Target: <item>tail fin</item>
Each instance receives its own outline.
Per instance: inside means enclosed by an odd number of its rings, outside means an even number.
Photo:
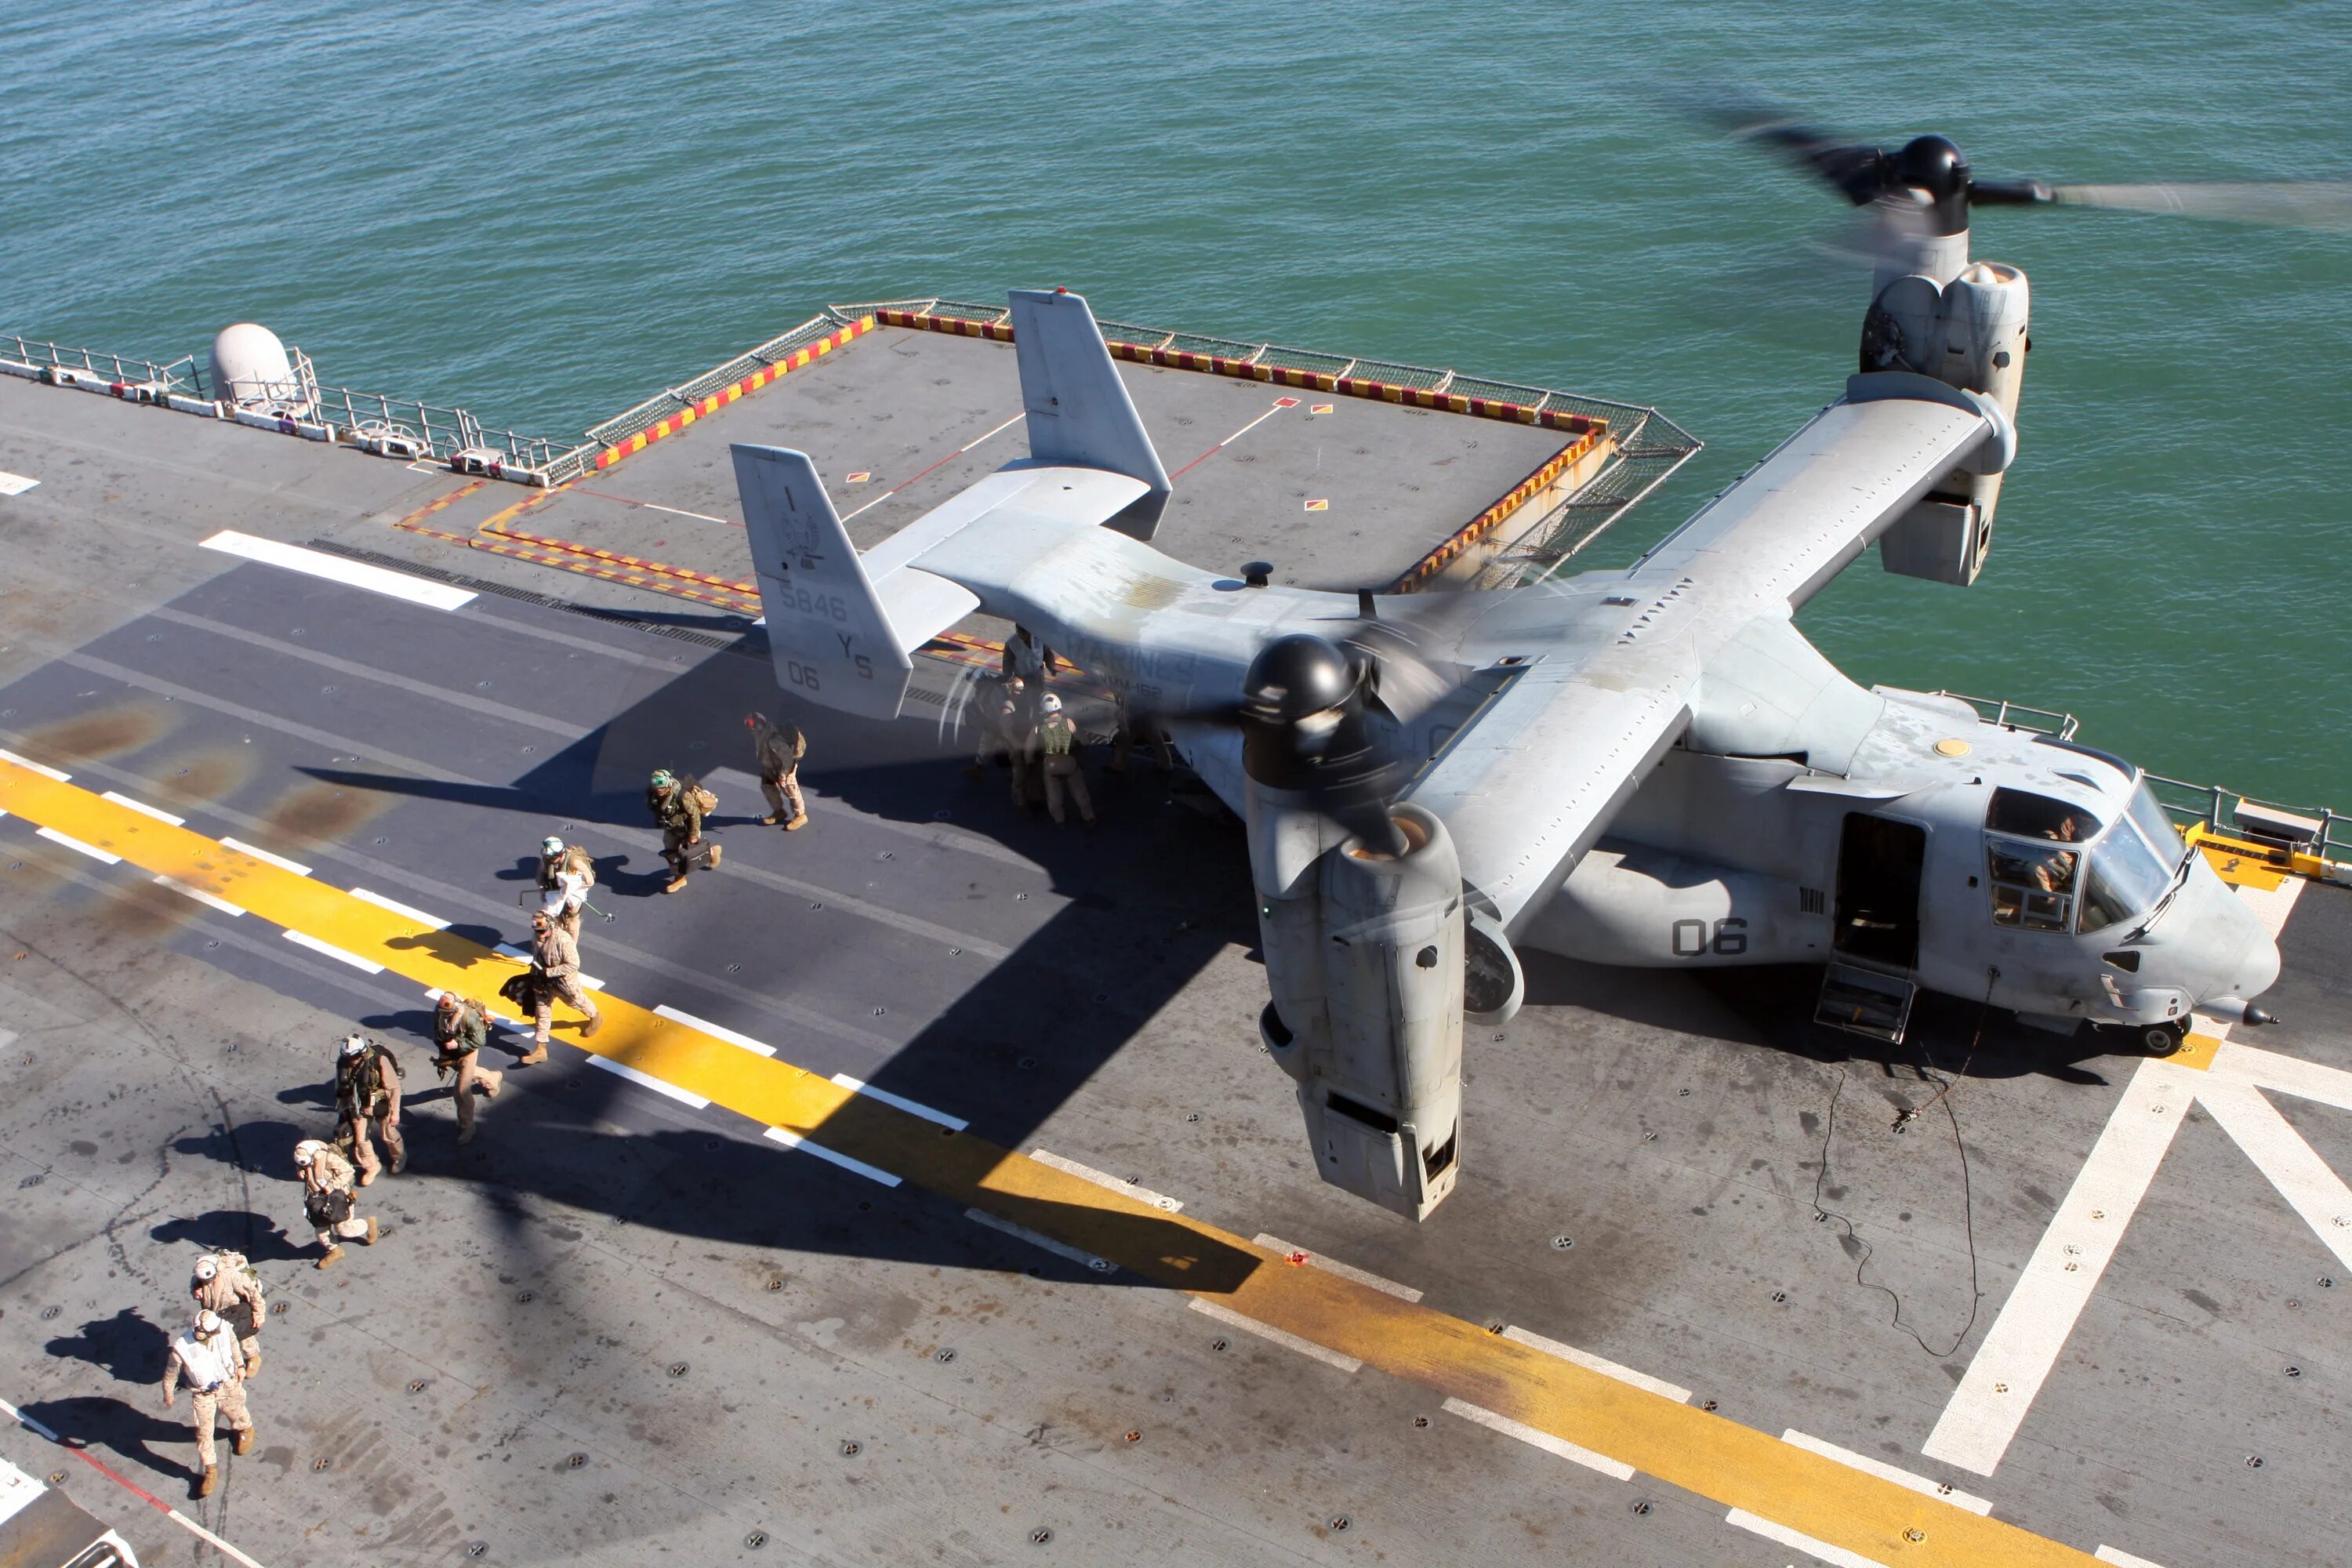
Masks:
[[[1013,290],[1011,303],[1030,450],[1039,463],[1097,468],[1126,475],[1149,486],[1149,492],[1105,525],[1148,542],[1155,531],[1171,493],[1171,481],[1145,430],[1084,297],[1058,290]]]
[[[903,567],[885,574],[877,591],[809,458],[799,451],[737,443],[731,452],[778,683],[792,694],[838,710],[885,721],[898,716],[912,668],[910,650],[976,606],[977,597],[931,574]]]

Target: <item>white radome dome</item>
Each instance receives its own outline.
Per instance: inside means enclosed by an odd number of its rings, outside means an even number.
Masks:
[[[267,328],[253,322],[233,324],[218,332],[211,350],[211,376],[215,396],[240,404],[292,401],[300,396],[288,351],[279,338]]]

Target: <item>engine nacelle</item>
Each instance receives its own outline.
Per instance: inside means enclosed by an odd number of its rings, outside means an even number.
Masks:
[[[1391,810],[1409,846],[1397,857],[1374,854],[1290,795],[1250,784],[1248,826],[1271,1002],[1261,1017],[1262,1041],[1294,1080],[1318,1171],[1326,1181],[1408,1217],[1423,1219],[1453,1189],[1458,1172],[1466,926],[1459,863],[1441,820],[1409,804]],[[1516,963],[1502,985],[1516,1004]]]
[[[1866,317],[1862,351],[1863,371],[1910,370],[1991,398],[2010,418],[1999,459],[1974,462],[1950,474],[1884,533],[1879,542],[1886,571],[1963,586],[1973,583],[1988,556],[2006,458],[2013,454],[2015,421],[2028,342],[2030,291],[2023,272],[2004,263],[1970,261],[1942,283],[1927,273],[1909,273],[1884,283]]]

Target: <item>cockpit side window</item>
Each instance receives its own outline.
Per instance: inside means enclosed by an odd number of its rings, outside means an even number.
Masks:
[[[2159,857],[2177,866],[2181,852],[2181,835],[2147,783],[2143,781],[2134,795],[2129,810],[2130,817]]]
[[[1989,805],[1986,827],[1995,923],[2033,930],[2065,931],[2073,928],[2074,905],[2083,862],[2083,851],[2063,846],[2085,843],[2098,835],[2102,825],[2089,811],[2063,801],[2019,790],[1998,788]]]

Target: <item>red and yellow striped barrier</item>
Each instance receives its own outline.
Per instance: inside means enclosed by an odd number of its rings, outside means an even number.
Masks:
[[[671,434],[835,350],[874,328],[877,318],[869,314],[731,384],[661,420],[649,428],[602,451],[594,459],[593,468],[600,470]]]
[[[1398,579],[1390,591],[1399,593],[1410,592],[1442,574],[1472,547],[1537,495],[1554,484],[1570,468],[1590,456],[1604,438],[1605,425],[1589,431],[1556,454],[1498,500],[1433,550]]]

